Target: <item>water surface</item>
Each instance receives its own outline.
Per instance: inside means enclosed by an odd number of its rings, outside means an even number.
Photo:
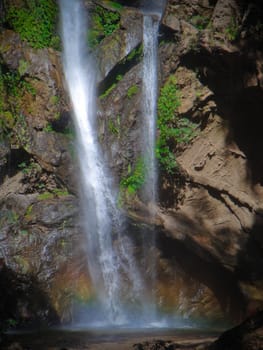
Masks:
[[[133,349],[133,344],[161,339],[167,341],[171,341],[185,345],[190,344],[199,344],[213,341],[219,335],[219,330],[209,329],[205,328],[201,329],[187,328],[176,329],[168,328],[142,328],[138,329],[134,328],[127,329],[123,328],[100,328],[84,329],[77,328],[73,329],[54,329],[25,332],[20,332],[9,334],[8,337],[10,342],[18,342],[24,347],[33,350],[58,350],[67,349],[76,350],[80,349],[101,350],[124,350]]]

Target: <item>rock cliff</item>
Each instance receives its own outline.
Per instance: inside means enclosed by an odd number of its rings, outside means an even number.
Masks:
[[[160,162],[159,173],[159,198],[156,218],[152,220],[149,206],[144,202],[139,189],[131,194],[121,185],[121,202],[126,211],[131,235],[136,236],[143,224],[145,234],[150,234],[154,226],[157,233],[157,280],[156,291],[159,305],[167,312],[173,311],[186,318],[217,320],[239,320],[263,307],[263,241],[262,237],[263,217],[263,181],[261,122],[263,107],[262,7],[260,1],[210,0],[181,1],[169,0],[160,26],[159,55],[159,82],[160,96],[165,96],[165,88],[173,80],[180,101],[170,127],[182,129],[191,136],[169,140],[169,151],[176,163],[172,170]],[[92,294],[85,258],[84,239],[79,218],[77,164],[74,146],[74,130],[70,116],[70,107],[64,85],[60,51],[50,48],[34,48],[17,33],[8,16],[11,6],[25,6],[23,1],[7,1],[3,2],[0,38],[0,145],[0,256],[2,266],[18,276],[18,282],[25,277],[43,291],[47,303],[38,307],[49,311],[36,316],[36,307],[24,302],[24,296],[9,296],[18,300],[15,312],[21,322],[36,318],[71,321],[74,299],[88,301]],[[119,14],[119,21],[112,32],[98,35],[93,50],[98,62],[98,130],[105,157],[118,185],[133,174],[141,152],[140,141],[142,58],[142,17],[137,2],[128,1],[125,7],[113,6],[109,1],[86,1],[91,13],[96,13],[98,7]]]

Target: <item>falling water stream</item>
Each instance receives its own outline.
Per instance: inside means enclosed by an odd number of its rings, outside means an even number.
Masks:
[[[87,252],[88,266],[92,282],[96,295],[96,317],[101,321],[109,325],[145,324],[153,324],[157,322],[156,303],[154,291],[155,287],[155,265],[154,250],[150,251],[145,250],[145,259],[143,259],[143,269],[150,271],[150,277],[142,278],[133,250],[133,244],[125,231],[125,224],[120,211],[117,207],[117,195],[98,141],[96,119],[96,66],[91,53],[86,46],[88,23],[85,15],[86,11],[81,0],[60,0],[62,41],[63,45],[63,62],[66,81],[72,106],[77,138],[81,184],[81,193],[84,228],[87,239]],[[148,117],[144,119],[144,155],[147,160],[148,176],[144,190],[145,200],[149,203],[155,204],[157,199],[156,185],[157,177],[155,158],[156,123],[157,77],[158,30],[161,12],[157,5],[158,11],[153,14],[144,13],[143,38],[144,49],[143,72],[143,114]],[[148,240],[148,247],[153,248],[155,241],[154,234]]]
[[[72,105],[78,144],[78,150],[81,180],[81,192],[84,223],[87,239],[87,254],[89,271],[98,302],[98,314],[105,323],[117,325],[129,322],[129,316],[125,304],[133,302],[139,304],[141,300],[142,291],[144,287],[132,253],[132,245],[129,239],[124,233],[123,220],[116,204],[117,200],[112,181],[105,164],[97,138],[96,115],[96,70],[92,56],[85,46],[87,30],[87,20],[80,0],[60,0],[62,36],[64,50],[63,59],[65,76]]]
[[[146,1],[143,10],[143,50],[142,99],[142,150],[142,155],[146,169],[146,174],[145,183],[142,190],[143,200],[147,203],[152,222],[156,214],[158,196],[157,183],[158,177],[155,150],[156,150],[157,111],[158,79],[158,35],[161,12],[160,2],[158,6],[152,7],[154,4],[149,5]],[[153,227],[150,233],[144,239],[143,246],[144,254],[144,263],[148,267],[148,286],[151,291],[151,306],[147,313],[151,314],[150,318],[156,322],[158,318],[157,312],[156,283],[156,233]]]
[[[143,139],[144,145],[144,157],[146,158],[147,172],[147,178],[144,187],[144,198],[150,202],[155,203],[157,199],[157,182],[156,159],[155,155],[156,141],[156,124],[157,102],[158,76],[158,39],[159,17],[145,14],[143,20],[143,66],[143,112],[144,120],[143,131],[144,135]]]

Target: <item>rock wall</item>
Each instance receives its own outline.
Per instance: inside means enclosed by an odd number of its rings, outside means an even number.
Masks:
[[[157,233],[157,279],[156,292],[159,305],[166,311],[190,318],[216,320],[237,320],[263,306],[263,298],[262,181],[263,173],[261,152],[262,146],[261,130],[262,98],[262,13],[260,1],[208,0],[185,1],[169,0],[160,27],[159,62],[159,90],[174,76],[180,96],[180,105],[175,118],[185,118],[196,125],[195,135],[190,142],[173,143],[172,151],[176,158],[177,167],[172,174],[159,167],[159,203],[155,220],[150,219],[149,208],[143,201],[139,190],[131,195],[122,189],[122,205],[127,212],[131,236],[140,236],[140,226],[146,227],[143,234],[149,234],[154,226]],[[70,116],[70,107],[63,83],[60,52],[50,48],[34,49],[21,39],[2,19],[0,37],[0,61],[2,77],[0,112],[1,116],[0,137],[0,256],[3,265],[15,274],[24,276],[36,282],[45,295],[47,309],[55,320],[54,312],[62,322],[70,321],[74,299],[89,300],[92,294],[85,258],[84,239],[79,218],[78,189],[78,166],[74,152],[74,132]],[[98,64],[98,130],[105,157],[118,185],[131,174],[141,153],[140,141],[141,123],[142,16],[138,10],[136,2],[130,2],[131,7],[111,8],[107,1],[87,1],[87,7],[101,6],[107,11],[117,11],[120,15],[120,25],[112,34],[103,38],[94,50]],[[27,312],[17,311],[21,320],[35,319],[36,312],[28,307]],[[16,77],[20,92],[16,94],[10,92],[8,76]]]
[[[262,227],[262,170],[260,152],[262,148],[260,132],[261,127],[262,95],[262,56],[259,48],[262,42],[262,30],[258,26],[262,18],[262,12],[258,2],[244,2],[240,4],[234,1],[217,1],[215,6],[210,6],[210,21],[207,27],[198,31],[191,29],[192,37],[196,36],[195,46],[186,48],[185,44],[189,38],[189,31],[184,33],[184,23],[179,31],[181,51],[180,64],[175,73],[182,95],[181,114],[200,121],[200,134],[176,157],[185,181],[180,200],[176,207],[165,208],[160,215],[166,228],[171,236],[180,241],[201,258],[202,262],[209,264],[207,277],[216,296],[219,291],[221,303],[225,298],[224,307],[225,311],[250,313],[262,307],[262,241],[260,234]],[[175,24],[179,11],[173,12],[174,2],[170,2],[163,22],[176,32],[178,28],[171,27],[169,21]],[[196,3],[195,13],[199,16],[209,16],[209,4],[201,1]],[[211,265],[220,270],[212,283],[210,273]],[[195,21],[192,16],[191,22],[195,25]]]

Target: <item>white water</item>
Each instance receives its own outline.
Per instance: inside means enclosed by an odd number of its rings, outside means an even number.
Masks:
[[[143,20],[143,47],[144,45],[143,54],[143,106],[143,128],[144,156],[146,160],[147,170],[147,174],[146,183],[144,187],[144,196],[146,200],[154,205],[157,200],[157,177],[155,149],[156,149],[156,132],[157,128],[156,124],[157,116],[157,104],[158,82],[158,41],[159,17],[145,14]]]
[[[143,67],[142,88],[143,96],[142,100],[143,128],[142,126],[143,133],[142,138],[143,142],[143,157],[147,168],[145,183],[142,190],[144,200],[148,205],[153,220],[156,213],[156,203],[158,199],[157,182],[158,175],[155,152],[156,146],[157,112],[158,77],[158,40],[159,20],[160,16],[149,14],[146,12],[143,18]],[[152,322],[157,322],[158,318],[157,314],[156,288],[156,251],[155,247],[156,243],[156,234],[154,228],[151,233],[145,238],[143,244],[145,265],[149,266],[148,271],[148,284],[151,290],[151,306],[150,310]]]
[[[137,305],[143,302],[142,297],[144,286],[132,253],[132,244],[123,231],[123,222],[116,205],[116,196],[111,178],[105,166],[96,132],[96,71],[94,62],[86,47],[87,21],[85,17],[85,11],[80,0],[60,0],[63,53],[63,60],[65,76],[74,113],[75,128],[77,133],[81,183],[81,189],[84,223],[87,239],[87,253],[89,270],[99,305],[94,314],[100,314],[98,318],[106,324],[121,325],[131,322],[130,315],[125,304],[129,304],[131,310],[133,304]]]

